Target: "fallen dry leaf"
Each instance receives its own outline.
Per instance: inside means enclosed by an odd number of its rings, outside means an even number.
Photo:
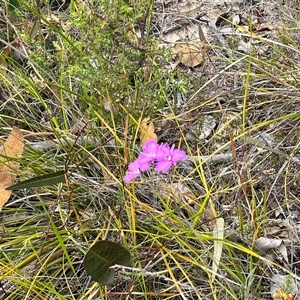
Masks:
[[[283,242],[281,239],[275,239],[263,237],[259,237],[259,238],[255,240],[254,244],[254,248],[258,253],[265,254],[270,251],[273,250],[278,249]]]
[[[4,76],[6,76],[8,70],[8,66],[7,59],[9,55],[13,52],[17,55],[19,54],[19,58],[21,54],[20,53],[21,50],[17,53],[16,49],[21,49],[21,46],[20,48],[21,43],[18,39],[14,39],[12,42],[8,43],[7,44],[3,51],[0,54],[0,74]],[[14,52],[13,50],[14,48]]]
[[[270,23],[260,23],[262,24],[258,24],[256,28],[256,31],[261,31],[268,30],[272,31],[277,29],[277,28],[274,24]]]
[[[1,75],[6,76],[7,70],[8,65],[6,60],[8,56],[11,52],[11,48],[10,47],[6,47],[2,52],[1,54],[0,52],[0,74],[3,74]]]
[[[201,52],[201,49],[195,45],[183,44],[177,44],[172,50],[173,55],[173,59],[177,60],[184,65],[188,67],[195,67],[203,62],[203,56]]]
[[[23,134],[19,128],[14,127],[12,131],[3,145],[0,151],[0,212],[3,206],[7,202],[11,195],[12,191],[8,190],[5,190],[6,187],[11,186],[14,182],[16,178],[16,173],[19,167],[19,163],[14,160],[22,155],[24,146],[23,139]]]
[[[156,140],[157,142],[157,136],[154,131],[155,131],[155,128],[153,123],[148,121],[151,119],[149,118],[145,118],[141,121],[140,128],[140,135],[141,145],[143,145],[148,141],[152,139]]]

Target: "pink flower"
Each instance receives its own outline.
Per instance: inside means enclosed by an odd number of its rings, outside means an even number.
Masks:
[[[154,139],[147,141],[143,146],[143,150],[136,160],[129,164],[128,169],[123,180],[127,184],[137,177],[141,175],[141,172],[144,172],[150,169],[152,163],[156,163],[155,171],[159,173],[164,172],[168,172],[172,165],[176,165],[177,162],[185,158],[186,154],[184,150],[175,149],[175,144],[171,147],[167,144],[163,144],[159,145]]]
[[[159,145],[157,143],[153,138],[152,140],[150,140],[143,145],[143,151],[140,155],[138,159],[141,165],[143,166],[147,164],[149,164],[149,168],[150,167],[150,163],[154,162],[156,160],[157,150],[159,149]],[[144,169],[146,170],[150,169],[148,168]],[[145,170],[140,169],[143,171]]]
[[[150,169],[150,165],[152,161],[146,156],[140,155],[135,161],[135,162],[139,167],[139,169],[143,172],[144,172]]]
[[[162,172],[168,172],[172,165],[176,165],[177,162],[185,158],[187,156],[186,155],[185,151],[177,149],[173,149],[176,147],[175,146],[174,144],[171,148],[170,146],[166,144],[161,144],[157,152],[157,162],[155,170],[159,173]]]
[[[156,143],[158,142],[157,141],[153,139],[152,139],[148,141],[143,145],[143,153],[142,151],[141,155],[149,158],[151,160],[149,161],[154,161],[156,157],[158,149],[159,149],[160,145]]]
[[[127,171],[123,180],[126,184],[130,183],[132,180],[141,175],[140,166],[137,160],[135,160],[135,161],[129,164],[128,167],[128,171]]]

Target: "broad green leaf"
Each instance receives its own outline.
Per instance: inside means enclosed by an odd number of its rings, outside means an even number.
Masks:
[[[93,280],[103,285],[111,284],[115,277],[115,271],[109,267],[116,265],[116,264],[126,266],[130,265],[131,256],[129,251],[119,244],[109,241],[99,241],[92,246],[87,253],[84,259],[84,267],[87,273],[91,276]]]
[[[7,186],[6,190],[18,190],[26,188],[33,188],[40,187],[48,185],[52,185],[65,182],[65,171],[59,171],[51,173],[44,175],[38,176],[24,181],[8,187]]]
[[[213,233],[213,237],[217,239],[217,240],[214,241],[214,252],[213,256],[212,273],[212,281],[214,281],[219,265],[222,252],[223,243],[219,241],[222,240],[224,237],[224,219],[222,218],[218,218],[215,223]]]

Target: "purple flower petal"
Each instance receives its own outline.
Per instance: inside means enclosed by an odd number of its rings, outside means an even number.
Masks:
[[[151,161],[147,156],[140,155],[135,161],[135,162],[140,170],[143,172],[144,172],[150,169],[150,165]]]
[[[155,168],[156,172],[159,173],[163,172],[165,173],[169,171],[172,165],[172,162],[168,160],[160,160],[162,161],[158,161]]]
[[[132,162],[130,164],[129,162],[128,169],[129,171],[134,172],[139,174],[140,172],[139,168],[139,164],[137,160],[136,160]]]
[[[159,144],[157,144],[157,141],[153,139],[152,139],[148,141],[143,145],[143,149],[145,153],[147,153],[156,152],[156,151],[159,146]]]
[[[158,161],[164,160],[168,160],[169,156],[170,156],[170,151],[171,149],[169,145],[167,144],[161,144],[157,150],[156,159]]]
[[[127,171],[123,180],[126,184],[130,183],[132,180],[141,175],[140,166],[136,159],[135,161],[129,164],[128,167],[128,171]]]
[[[128,184],[134,179],[140,175],[137,175],[137,174],[130,172],[126,172],[126,174],[124,178],[123,177],[123,181],[127,184]]]
[[[185,151],[177,149],[175,149],[172,151],[171,158],[172,162],[175,163],[176,163],[181,160],[185,158],[186,158],[186,154]]]
[[[165,144],[162,144],[157,151],[157,157],[156,155],[157,160],[156,169],[157,172],[168,172],[172,165],[176,165],[177,162],[185,158],[187,156],[186,155],[185,151],[177,149],[175,149],[175,145],[172,146],[172,149],[169,145]]]
[[[157,152],[159,148],[159,146],[156,141],[157,140],[152,139],[148,141],[143,145],[143,151],[140,155],[145,161],[147,158],[149,163],[155,161],[156,159]]]

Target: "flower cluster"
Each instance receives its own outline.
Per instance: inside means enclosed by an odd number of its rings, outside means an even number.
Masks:
[[[175,149],[175,144],[171,147],[167,144],[158,144],[153,138],[143,145],[143,150],[136,160],[130,163],[128,167],[128,170],[123,180],[127,184],[137,177],[141,175],[141,173],[146,171],[150,169],[155,162],[155,171],[158,173],[164,172],[168,172],[173,165],[176,165],[177,162],[185,158],[186,154],[184,150]]]

